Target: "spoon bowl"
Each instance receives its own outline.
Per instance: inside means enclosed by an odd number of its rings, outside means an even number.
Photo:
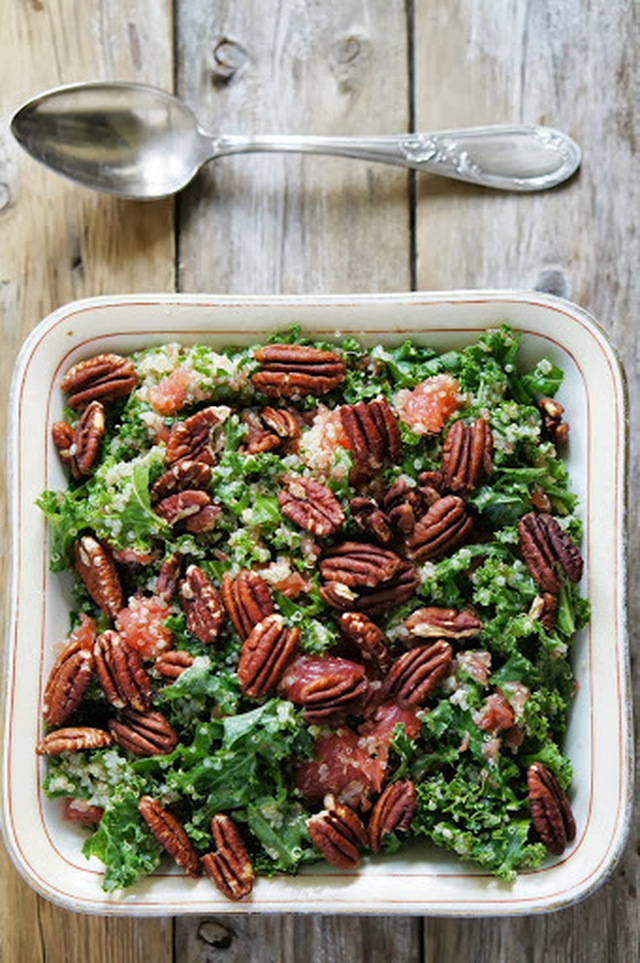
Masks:
[[[95,83],[58,88],[29,101],[12,118],[11,129],[18,142],[35,158],[59,173],[87,187],[120,196],[148,199],[171,195],[188,184],[197,172],[206,156],[196,119],[188,106],[162,90],[142,85]]]
[[[93,190],[128,198],[151,199],[170,196],[186,186],[205,162],[228,154],[262,151],[320,153],[380,162],[441,175],[494,188],[516,191],[536,191],[553,187],[570,177],[580,165],[580,150],[573,140],[557,130],[535,125],[493,126],[439,132],[366,137],[329,137],[281,135],[214,135],[203,131],[189,107],[169,93],[154,87],[130,83],[89,83],[59,87],[35,97],[20,108],[11,120],[11,131],[28,154],[55,171]]]

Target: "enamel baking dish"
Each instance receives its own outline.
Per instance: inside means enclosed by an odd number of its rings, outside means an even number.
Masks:
[[[320,297],[246,297],[158,295],[110,296],[66,305],[38,324],[20,352],[12,384],[9,435],[10,590],[4,656],[4,748],[2,762],[2,806],[5,841],[18,870],[39,893],[69,909],[104,914],[165,916],[192,913],[290,912],[475,916],[525,914],[558,909],[585,896],[606,879],[622,850],[629,821],[632,764],[631,715],[625,603],[625,465],[626,419],[624,382],[616,356],[601,328],[584,311],[565,301],[532,292],[462,292]],[[390,858],[364,858],[358,873],[309,867],[297,877],[259,878],[250,898],[238,904],[225,901],[206,879],[190,880],[164,863],[155,874],[123,893],[107,894],[101,888],[101,865],[80,853],[85,834],[77,824],[63,822],[57,801],[47,801],[41,793],[42,763],[33,752],[40,735],[42,689],[52,664],[54,646],[68,631],[69,587],[65,577],[48,573],[46,521],[34,502],[43,489],[64,487],[63,473],[50,440],[50,424],[62,415],[61,374],[77,361],[103,351],[126,352],[166,340],[205,341],[214,345],[249,344],[294,322],[321,338],[352,332],[366,342],[396,344],[407,336],[446,351],[476,339],[483,329],[506,322],[523,332],[522,355],[529,363],[545,355],[563,368],[566,377],[557,399],[564,404],[571,430],[567,461],[584,520],[584,590],[592,604],[592,622],[577,636],[572,653],[579,689],[574,702],[565,748],[575,767],[571,799],[578,829],[575,841],[563,855],[507,885],[423,843]]]

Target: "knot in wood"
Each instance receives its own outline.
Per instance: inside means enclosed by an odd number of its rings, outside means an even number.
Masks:
[[[221,84],[229,82],[250,60],[247,50],[239,43],[226,37],[220,37],[215,40],[212,47],[212,53],[213,61],[212,72],[214,80]]]
[[[235,935],[234,931],[216,920],[205,920],[200,923],[197,931],[198,939],[205,943],[218,949],[227,949],[230,947]]]
[[[356,60],[361,51],[361,44],[358,38],[350,35],[337,41],[333,44],[331,52],[333,63],[342,65],[351,63]]]

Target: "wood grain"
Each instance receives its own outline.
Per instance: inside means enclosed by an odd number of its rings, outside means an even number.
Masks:
[[[42,90],[67,82],[100,78],[145,80],[169,87],[172,81],[172,29],[169,0],[127,0],[116,5],[96,0],[32,0],[25,2],[3,0],[0,71],[0,315],[2,327],[0,379],[7,386],[17,349],[34,325],[55,307],[72,299],[104,293],[131,290],[172,290],[174,281],[173,202],[150,205],[132,204],[90,194],[49,173],[22,152],[9,135],[8,119],[20,103]],[[2,847],[0,855],[0,962],[59,960],[105,961],[169,960],[171,953],[171,922],[89,919],[59,909],[39,897],[19,878]],[[0,565],[4,585],[6,557],[3,553]],[[4,437],[5,411],[3,405],[0,431]],[[5,445],[0,456],[5,477]],[[1,509],[7,511],[3,489]]]
[[[639,254],[640,167],[638,160],[640,85],[640,7],[631,0],[264,0],[120,0],[0,0],[0,233],[0,375],[6,384],[19,345],[41,316],[69,299],[113,291],[184,289],[240,293],[377,291],[419,288],[500,287],[537,288],[570,297],[592,311],[610,332],[627,368],[632,423],[639,417]],[[133,204],[91,194],[56,178],[21,153],[8,134],[8,118],[19,103],[41,89],[74,80],[130,78],[172,88],[174,40],[178,51],[177,84],[206,127],[231,132],[394,133],[408,128],[413,113],[420,130],[493,122],[536,121],[565,128],[584,146],[584,164],[575,181],[546,195],[513,196],[349,160],[271,155],[225,158],[202,173],[174,208],[173,203]],[[76,960],[126,963],[149,959],[174,963],[294,960],[428,963],[468,958],[477,963],[636,962],[640,957],[640,925],[637,912],[640,842],[636,815],[629,844],[614,876],[587,902],[548,916],[494,920],[261,916],[130,921],[76,916],[44,902],[18,878],[3,850],[0,854],[0,963]],[[634,502],[630,514],[630,625],[640,620],[640,537]],[[636,478],[640,465],[637,436],[631,436],[630,476]],[[634,663],[634,691],[639,697],[638,667]],[[7,577],[2,556],[0,582]]]
[[[627,371],[632,427],[640,414],[640,381],[638,377],[640,282],[636,267],[640,260],[637,213],[640,209],[640,167],[638,160],[640,85],[640,9],[638,5],[597,0],[549,0],[514,4],[506,0],[452,0],[448,4],[415,3],[416,123],[420,129],[515,121],[545,123],[568,131],[583,147],[583,168],[572,182],[544,195],[510,196],[425,177],[417,180],[417,281],[420,288],[485,287],[535,288],[571,298],[599,318],[613,338]],[[471,945],[476,963],[580,960],[634,963],[640,958],[637,904],[640,875],[638,812],[619,870],[595,895],[575,907],[542,917],[509,920],[425,921],[425,963],[465,956]],[[632,507],[630,522],[630,627],[640,618],[638,568],[640,545],[637,511]],[[636,478],[640,454],[637,432],[631,434],[630,477]],[[640,698],[640,680],[634,664],[635,704]],[[431,99],[420,94],[435,89],[445,95]]]
[[[208,917],[188,921],[188,925],[178,925],[176,939],[176,960],[192,963],[270,963],[297,963],[308,960],[314,963],[336,963],[343,960],[362,961],[368,963],[401,963],[421,963],[419,920],[410,918],[363,918],[320,916],[263,916],[226,916],[222,918]]]
[[[401,0],[311,0],[305,4],[269,0],[240,4],[227,0],[184,0],[178,3],[178,89],[210,131],[229,133],[392,133],[407,130],[409,106],[407,67],[406,14]],[[223,158],[208,167],[180,201],[180,289],[241,293],[281,293],[407,289],[410,284],[407,173],[351,160],[289,155],[254,155]]]
[[[269,155],[225,158],[205,170],[179,204],[179,289],[248,293],[328,292],[407,289],[410,285],[410,227],[407,173],[342,159]],[[209,130],[232,133],[392,133],[409,129],[406,15],[403,2],[384,0],[326,0],[298,4],[268,0],[258,3],[181,1],[178,5],[178,89]],[[176,948],[178,960],[256,961],[311,959],[317,962],[343,959],[418,960],[416,921],[352,922],[339,917],[300,918],[234,917],[223,922],[233,935],[230,947],[220,949],[203,941],[201,921],[176,920]]]

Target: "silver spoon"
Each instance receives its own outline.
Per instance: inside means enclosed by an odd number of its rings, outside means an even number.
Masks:
[[[580,163],[580,150],[573,140],[557,130],[534,125],[492,126],[430,133],[364,137],[211,135],[203,130],[187,105],[159,88],[132,83],[90,83],[59,87],[34,98],[18,109],[10,124],[15,138],[33,157],[59,173],[87,187],[113,195],[144,199],[167,197],[186,186],[205,162],[230,154],[261,151],[318,153],[378,161],[496,188],[522,192],[549,189],[573,175]]]

